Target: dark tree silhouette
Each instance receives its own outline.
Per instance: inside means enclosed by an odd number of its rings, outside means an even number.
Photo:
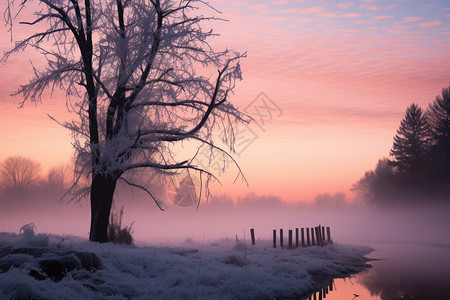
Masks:
[[[362,196],[362,198],[369,202],[388,202],[392,200],[396,195],[397,189],[397,182],[395,170],[395,167],[392,166],[387,158],[384,158],[379,160],[374,171],[371,170],[366,172],[362,178],[358,182],[354,184],[351,190],[356,192]]]
[[[416,104],[411,104],[407,109],[404,117],[394,139],[393,147],[390,153],[392,160],[380,160],[375,171],[368,171],[358,182],[353,185],[352,190],[358,192],[365,200],[383,203],[387,200],[395,200],[395,202],[414,201],[423,202],[426,198],[428,203],[448,202],[450,189],[450,87],[442,89],[442,95],[437,97],[428,107],[426,113]]]
[[[32,186],[37,184],[39,180],[39,176],[41,169],[40,163],[28,158],[20,156],[12,156],[7,158],[2,162],[0,164],[0,180],[3,186],[6,191],[14,194],[15,196],[20,197],[24,196],[25,194]]]
[[[40,0],[33,2],[29,0],[10,0],[5,15],[10,26],[21,16],[28,17],[34,14],[35,19],[21,24],[32,25],[32,35],[22,41],[18,41],[13,49],[5,54],[4,61],[13,53],[32,47],[45,57],[47,64],[43,70],[36,70],[30,82],[21,86],[15,94],[33,102],[39,102],[45,89],[61,88],[69,96],[68,108],[78,114],[79,119],[62,125],[72,131],[77,158],[75,171],[79,179],[85,174],[91,183],[87,186],[80,186],[78,196],[91,196],[91,218],[90,241],[107,242],[107,230],[113,197],[118,179],[148,193],[162,210],[164,204],[154,197],[146,185],[132,180],[127,175],[131,172],[153,169],[164,175],[172,175],[188,170],[197,174],[203,184],[208,183],[214,175],[194,164],[197,153],[182,155],[175,144],[191,142],[198,148],[218,149],[212,138],[212,129],[220,126],[228,131],[230,139],[225,141],[231,148],[235,140],[232,123],[235,119],[241,121],[245,118],[228,100],[236,80],[241,78],[239,59],[244,56],[231,50],[216,51],[207,43],[214,34],[211,30],[203,30],[203,24],[216,18],[196,15],[199,5],[208,10],[208,5],[199,0],[164,1],[156,0],[107,0],[103,1],[81,0]]]
[[[442,95],[436,97],[434,101],[429,105],[426,113],[431,131],[431,154],[433,165],[433,171],[436,173],[437,177],[444,177],[441,179],[450,179],[450,87],[442,89]]]
[[[427,162],[427,158],[429,147],[429,125],[423,111],[417,104],[413,103],[407,109],[404,117],[398,130],[394,138],[393,147],[389,154],[395,158],[389,162],[391,165],[396,167],[399,173],[412,176],[413,177],[418,175],[425,170]]]

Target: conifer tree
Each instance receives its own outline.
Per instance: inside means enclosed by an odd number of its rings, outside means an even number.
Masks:
[[[390,165],[397,167],[398,173],[405,175],[410,175],[414,177],[424,171],[426,167],[429,147],[429,126],[425,115],[422,109],[415,102],[407,108],[405,115],[395,136],[392,151],[391,149],[390,154],[394,159],[390,161]]]
[[[431,150],[434,173],[439,176],[443,176],[446,178],[450,178],[450,87],[449,87],[442,90],[442,95],[436,97],[434,101],[429,106],[426,113],[430,126],[431,134]]]

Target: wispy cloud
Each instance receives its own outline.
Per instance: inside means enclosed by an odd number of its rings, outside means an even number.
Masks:
[[[348,18],[358,17],[362,15],[361,14],[355,13],[348,13],[340,15],[341,17]]]
[[[245,3],[238,1],[230,1],[229,3],[233,6],[244,6],[245,4]]]
[[[411,26],[396,24],[393,25],[394,28],[405,29],[409,29],[413,28]]]
[[[356,24],[374,24],[378,22],[377,20],[357,20],[353,23]]]
[[[249,6],[249,9],[256,10],[263,9],[268,7],[268,5],[264,4],[259,4],[255,5]]]
[[[404,17],[402,22],[404,23],[417,22],[423,19],[425,17],[419,16],[420,17],[415,17],[409,16],[411,17]]]
[[[314,19],[308,18],[298,18],[300,19],[295,19],[295,21],[293,22],[298,23],[302,23],[314,21]]]
[[[324,13],[317,15],[320,17],[327,18],[331,18],[338,17],[338,15],[336,13],[332,12],[326,12],[328,13]]]
[[[304,14],[311,14],[324,11],[325,9],[322,7],[308,7],[310,8],[301,9],[300,8],[299,13]]]
[[[298,9],[296,8],[291,8],[287,9],[284,9],[277,11],[282,14],[289,13],[294,13],[298,11]]]
[[[359,8],[362,9],[366,9],[375,11],[382,10],[382,8],[380,8],[380,7],[373,4],[360,4]]]
[[[382,15],[380,16],[376,16],[372,19],[379,20],[381,20],[393,18],[396,16],[388,15]]]
[[[289,17],[274,17],[270,18],[267,18],[268,21],[273,22],[283,22],[291,20],[291,18]]]
[[[347,8],[352,6],[355,4],[352,2],[348,2],[344,3],[340,3],[336,5],[338,8]]]
[[[429,22],[422,22],[417,25],[420,27],[426,27],[435,26],[443,24],[443,22],[439,21],[431,21]]]
[[[285,0],[276,0],[278,1],[274,1],[273,4],[278,5],[285,5],[289,3],[289,1]]]

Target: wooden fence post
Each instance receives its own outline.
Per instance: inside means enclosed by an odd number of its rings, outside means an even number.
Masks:
[[[315,232],[317,245],[320,246],[320,230],[318,226],[313,228],[315,229],[314,230]]]
[[[251,228],[250,231],[251,235],[252,245],[255,245],[255,239],[254,228]]]
[[[325,227],[320,228],[322,229],[321,233],[322,241],[322,247],[325,243]]]
[[[283,240],[283,229],[280,229],[280,246],[282,249],[284,245]]]
[[[320,224],[317,228],[318,230],[318,237],[319,235],[318,242],[318,246],[319,244],[322,248],[324,245],[323,237],[322,233],[322,229],[323,229]]]
[[[309,247],[311,245],[310,240],[310,233],[309,228],[306,228],[307,238],[307,246]]]
[[[274,228],[273,233],[273,248],[276,248],[276,231]]]
[[[290,249],[294,248],[292,246],[293,233],[292,230],[289,230],[288,235],[289,233],[288,237],[289,249]]]
[[[328,244],[331,244],[332,242],[330,232],[330,227],[327,227],[327,238]]]
[[[304,228],[301,228],[301,239],[302,247],[305,247],[305,239],[304,232]]]
[[[300,247],[299,246],[299,228],[296,228],[296,248]]]
[[[313,247],[315,245],[314,230],[313,228],[310,228],[311,233],[311,237],[312,245]]]

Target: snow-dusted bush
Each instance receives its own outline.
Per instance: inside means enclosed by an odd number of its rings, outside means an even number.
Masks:
[[[35,236],[35,232],[34,231],[36,228],[37,227],[33,224],[35,223],[30,223],[23,225],[20,229],[19,233],[23,235],[26,238],[32,238]]]
[[[134,239],[132,235],[133,233],[132,227],[133,223],[128,226],[122,227],[122,221],[124,206],[122,206],[119,212],[114,211],[111,213],[110,220],[108,227],[108,241],[118,244],[134,245]]]

